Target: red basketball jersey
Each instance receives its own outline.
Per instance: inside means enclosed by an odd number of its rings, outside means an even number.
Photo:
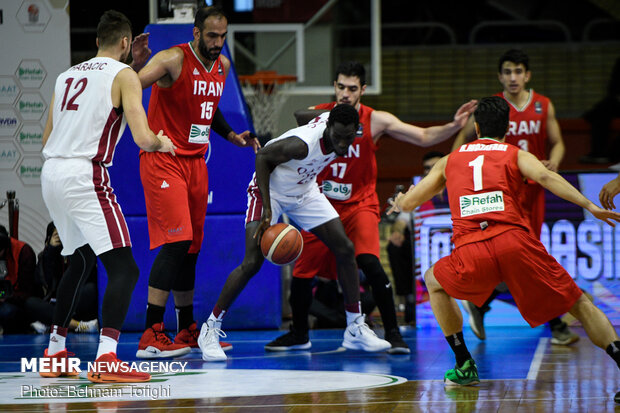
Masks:
[[[502,143],[492,139],[484,138],[462,146],[450,154],[445,169],[448,196],[453,224],[453,241],[457,247],[464,244],[490,238],[502,232],[519,226],[529,230],[529,226],[522,213],[519,201],[521,192],[525,184],[517,163],[518,148],[510,144]]]
[[[193,50],[192,46],[188,43],[175,46],[180,48],[184,54],[182,70],[179,77],[170,88],[161,88],[154,83],[149,103],[148,118],[150,128],[156,133],[161,130],[169,137],[176,146],[176,154],[184,156],[203,156],[208,149],[211,123],[224,89],[226,72],[219,56],[210,69],[205,66]]]
[[[546,97],[537,93],[531,88],[529,99],[522,109],[515,107],[513,103],[505,97],[503,91],[495,95],[504,98],[509,105],[510,109],[509,122],[509,130],[506,136],[505,142],[517,146],[523,150],[531,153],[541,160],[548,159],[547,152],[547,123],[548,109],[550,100]]]
[[[378,196],[376,192],[377,168],[375,153],[378,148],[374,143],[371,134],[371,113],[375,110],[360,103],[359,113],[360,123],[360,129],[346,156],[337,158],[327,166],[323,170],[317,177],[317,183],[322,186],[323,192],[335,207],[364,201],[374,203],[378,206]],[[336,106],[336,102],[316,105],[316,109],[331,109]]]

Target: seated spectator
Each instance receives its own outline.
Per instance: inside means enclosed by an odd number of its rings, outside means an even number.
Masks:
[[[42,296],[32,296],[26,300],[26,307],[31,324],[34,330],[41,334],[46,332],[51,324],[56,300],[56,290],[67,267],[69,258],[61,255],[62,244],[54,223],[50,222],[47,228],[44,249],[38,256],[35,281],[36,289],[43,292]],[[97,274],[95,266],[82,285],[76,309],[69,326],[70,329],[76,332],[98,332],[99,327],[97,317],[98,308],[97,303]]]
[[[4,226],[0,225],[0,330],[5,333],[24,333],[29,331],[26,314],[23,307],[25,302],[30,296],[34,281],[36,258],[32,247],[25,243],[9,236],[8,232]]]

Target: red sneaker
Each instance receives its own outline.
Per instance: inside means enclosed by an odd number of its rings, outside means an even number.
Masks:
[[[115,353],[110,352],[102,355],[94,361],[91,371],[89,369],[87,377],[91,382],[98,383],[120,383],[143,382],[150,381],[151,375],[147,373],[133,371],[128,363],[120,361],[117,357]]]
[[[63,377],[67,377],[78,376],[79,372],[72,369],[70,371],[66,371],[60,368],[59,370],[47,372],[39,372],[40,376],[48,378]],[[66,359],[70,356],[74,356],[75,354],[69,352],[65,349],[54,354],[49,356],[47,347],[44,351],[44,358],[57,359]],[[68,368],[67,364],[64,365]]]
[[[197,329],[197,323],[193,322],[188,328],[182,330],[175,336],[174,343],[179,344],[183,344],[189,346],[193,349],[199,349],[197,341],[201,331]],[[228,352],[226,351],[232,350],[232,344],[227,342],[220,341],[220,345],[223,351]]]
[[[145,330],[139,342],[139,348],[136,354],[136,357],[141,358],[162,358],[182,356],[190,352],[191,348],[186,344],[176,344],[172,342],[170,338],[165,334],[163,322],[152,325],[154,326]]]

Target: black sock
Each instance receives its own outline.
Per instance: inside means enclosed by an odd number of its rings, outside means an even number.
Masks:
[[[145,329],[151,328],[155,324],[163,322],[164,315],[165,311],[165,307],[152,304],[148,303],[147,306],[146,318]]]
[[[607,345],[606,351],[610,356],[617,364],[620,369],[620,341],[614,341],[613,343],[608,346]]]
[[[191,303],[190,305],[181,307],[175,307],[176,312],[177,316],[177,333],[182,330],[188,328],[194,322],[193,313],[193,306]]]
[[[562,320],[558,317],[556,317],[548,322],[550,329],[554,329],[561,326],[563,324]]]
[[[468,359],[472,358],[465,344],[462,331],[457,333],[450,336],[445,337],[455,355],[457,367],[461,367]]]
[[[500,293],[501,295],[501,291],[497,289],[495,289],[489,297],[481,307],[476,307],[480,312],[484,313],[490,310],[490,304]]]
[[[308,318],[309,314],[309,310],[313,299],[312,292],[312,288],[313,278],[304,278],[292,277],[289,301],[292,310],[293,328],[298,334],[303,335],[308,334],[309,328]]]

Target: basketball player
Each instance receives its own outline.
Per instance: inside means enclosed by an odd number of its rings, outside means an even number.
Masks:
[[[515,146],[504,143],[504,135],[509,129],[509,106],[505,99],[494,96],[481,100],[474,114],[475,128],[478,140],[464,145],[439,161],[425,178],[405,194],[399,194],[393,204],[396,210],[411,211],[447,185],[448,196],[453,223],[453,241],[456,247],[449,256],[441,259],[427,270],[425,277],[433,312],[456,358],[456,368],[447,371],[444,378],[445,384],[470,385],[479,383],[477,367],[465,344],[462,331],[462,316],[455,299],[464,299],[481,306],[497,283],[506,282],[523,317],[533,328],[554,317],[569,312],[582,323],[591,341],[609,354],[620,367],[620,339],[608,319],[581,291],[567,272],[548,252],[530,228],[530,222],[523,208],[520,194],[528,184],[524,182],[524,177],[538,183],[556,195],[585,209],[611,226],[620,221],[620,213],[607,211],[595,205],[559,175],[550,169],[534,155]]]
[[[225,356],[218,343],[220,336],[225,337],[220,327],[224,316],[235,299],[252,277],[259,271],[264,259],[257,241],[264,230],[271,224],[275,224],[284,212],[302,228],[315,234],[336,256],[338,279],[343,290],[347,324],[343,344],[344,348],[371,351],[380,351],[390,349],[390,343],[377,337],[365,323],[360,310],[359,278],[353,243],[347,237],[337,212],[320,191],[316,182],[316,175],[334,159],[346,155],[355,138],[359,125],[359,113],[350,105],[338,105],[328,113],[322,114],[306,125],[290,130],[279,137],[270,141],[259,151],[256,161],[256,171],[248,189],[248,209],[246,219],[246,249],[243,261],[228,277],[210,317],[202,326],[199,343],[205,361],[226,360]]]
[[[187,353],[190,347],[198,348],[197,339],[199,333],[193,315],[193,305],[196,265],[203,238],[203,230],[208,200],[208,174],[204,156],[209,146],[211,129],[237,146],[259,148],[258,142],[247,130],[238,136],[229,126],[218,107],[231,62],[220,53],[226,39],[228,20],[218,7],[201,7],[196,12],[192,41],[171,47],[156,54],[139,73],[143,89],[152,85],[148,113],[149,125],[158,130],[162,128],[178,148],[176,158],[144,151],[140,152],[140,174],[144,189],[151,250],[161,246],[150,272],[145,330],[139,342],[137,357],[146,358],[171,357]],[[165,306],[172,289],[177,315],[177,334],[173,343],[165,334],[163,322]]]
[[[523,150],[532,153],[550,170],[557,172],[565,152],[565,147],[553,105],[549,98],[537,93],[532,89],[525,89],[531,77],[529,66],[529,57],[522,50],[510,49],[500,57],[498,65],[498,78],[504,90],[496,95],[505,99],[510,106],[510,127],[506,138],[506,142],[517,146]],[[545,198],[543,186],[530,181],[523,189],[522,208],[536,237],[540,238],[545,212]],[[470,314],[469,322],[475,335],[483,341],[486,337],[483,320],[484,314],[490,310],[490,304],[496,296],[506,291],[505,285],[497,287],[481,308],[477,308],[469,302],[463,302],[465,308]],[[579,340],[579,336],[570,331],[567,325],[558,317],[548,321],[552,334],[551,343],[558,345],[569,345]],[[475,137],[472,118],[458,134],[453,145],[453,150]],[[547,146],[551,147],[547,157]]]
[[[377,167],[375,154],[379,140],[383,134],[414,145],[429,146],[450,138],[465,124],[475,105],[475,101],[468,102],[459,108],[452,122],[444,125],[424,128],[402,122],[391,113],[373,109],[360,103],[366,89],[365,68],[358,62],[347,62],[339,65],[336,71],[334,83],[336,101],[317,105],[296,113],[298,123],[302,124],[322,111],[329,110],[340,104],[352,105],[360,114],[361,134],[357,137],[346,156],[334,160],[317,176],[317,182],[326,196],[339,214],[347,235],[354,243],[357,266],[362,270],[370,284],[373,297],[379,308],[385,332],[385,339],[391,343],[390,353],[408,354],[410,350],[402,338],[397,323],[392,287],[379,259],[380,250],[379,237],[380,206],[376,191]],[[310,232],[302,231],[304,246],[302,254],[294,266],[290,300],[293,316],[291,331],[268,344],[265,348],[272,351],[310,348],[308,316],[312,298],[312,285],[314,277],[318,275],[334,279],[336,275],[336,261],[334,255],[330,253],[326,245]]]
[[[62,255],[70,255],[70,263],[57,289],[57,298],[48,348],[44,352],[45,357],[57,359],[68,358],[65,344],[69,322],[74,311],[80,289],[99,257],[106,270],[108,281],[102,304],[102,327],[95,366],[88,374],[88,380],[95,382],[138,382],[151,380],[149,374],[123,370],[116,356],[117,344],[139,271],[132,255],[129,232],[120,207],[111,188],[107,167],[112,164],[115,147],[128,122],[135,142],[143,151],[174,154],[174,145],[161,131],[156,136],[149,128],[142,104],[142,89],[137,74],[124,63],[131,49],[132,31],[130,22],[122,13],[107,10],[102,16],[97,27],[98,52],[96,57],[72,67],[57,78],[43,137],[43,154],[46,159],[42,169],[41,180],[43,199],[56,226],[63,245]],[[57,370],[52,373],[41,373],[44,378],[78,374],[74,372]]]

